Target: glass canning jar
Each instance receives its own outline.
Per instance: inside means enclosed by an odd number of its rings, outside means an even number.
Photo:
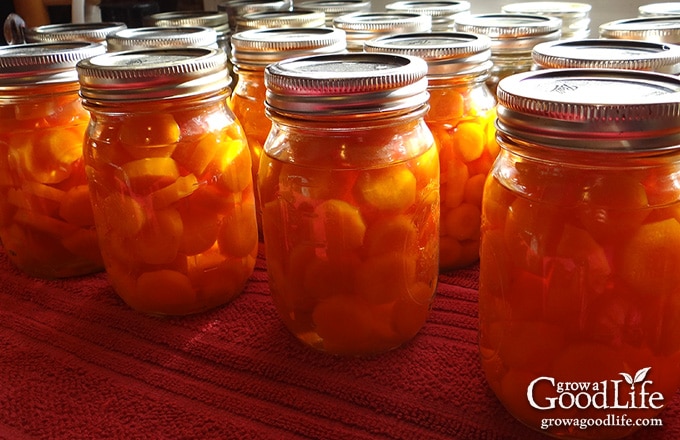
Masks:
[[[229,40],[231,33],[228,14],[226,12],[214,11],[192,10],[187,10],[183,11],[170,11],[158,13],[145,17],[145,25],[151,26],[175,28],[194,27],[202,27],[212,29],[215,33],[215,43],[228,54],[230,50]]]
[[[269,11],[255,12],[244,14],[237,19],[237,24],[236,31],[240,32],[251,29],[312,27],[313,28],[322,27],[326,26],[325,13],[317,11],[307,10],[292,10],[290,11]]]
[[[89,115],[83,107],[78,93],[79,87],[75,66],[79,60],[106,52],[102,44],[84,42],[46,42],[0,47],[0,180],[0,239],[8,257],[13,264],[30,275],[45,278],[57,278],[75,276],[103,270],[103,265],[99,251],[83,164],[83,136],[89,121]]]
[[[437,33],[433,32],[388,36],[366,42],[365,47],[366,52],[385,52],[417,56],[423,58],[428,64],[428,86],[430,107],[425,119],[437,142],[440,161],[441,179],[440,270],[448,270],[469,265],[478,260],[482,193],[484,182],[498,152],[498,145],[495,139],[495,100],[485,83],[491,67],[489,38],[482,35],[448,32]]]
[[[479,289],[480,345],[482,364],[489,385],[510,413],[528,426],[557,438],[621,438],[639,428],[619,421],[655,418],[680,385],[680,144],[680,79],[671,75],[632,70],[588,69],[550,69],[514,75],[501,81],[498,88],[498,138],[501,150],[484,189]],[[584,426],[548,425],[546,420],[565,419],[610,422]]]
[[[454,31],[454,24],[456,15],[470,12],[471,4],[467,1],[431,0],[403,0],[386,4],[384,8],[388,11],[413,13],[431,16],[431,31],[438,32]]]
[[[347,47],[348,51],[353,52],[362,52],[366,41],[388,35],[418,32],[427,32],[432,30],[432,16],[408,12],[383,11],[385,12],[359,12],[342,15],[333,19],[333,26],[346,31]]]
[[[271,128],[271,122],[265,114],[265,95],[264,70],[268,64],[290,58],[318,54],[342,53],[346,50],[345,32],[341,30],[323,27],[321,28],[288,28],[254,29],[236,33],[232,38],[232,60],[238,80],[229,100],[229,106],[237,118],[241,122],[247,138],[252,160],[252,168],[253,180],[256,182],[263,146]],[[258,223],[261,233],[261,222],[258,208]],[[259,209],[258,196],[256,192],[256,205]]]
[[[680,74],[680,46],[662,43],[637,40],[611,39],[584,39],[582,40],[562,40],[542,43],[535,46],[532,52],[532,57],[534,61],[533,69],[564,68],[600,68],[641,70],[672,74]]]
[[[599,34],[600,38],[614,39],[628,39],[650,41],[676,44],[680,43],[680,15],[673,16],[658,16],[624,19],[616,20],[604,23],[599,27]]]
[[[295,7],[296,10],[306,10],[323,12],[325,14],[326,26],[331,27],[333,26],[333,20],[340,15],[357,12],[370,12],[372,4],[370,0],[310,0],[306,1],[296,2]]]
[[[583,39],[589,37],[590,33],[590,13],[592,6],[588,3],[583,3],[564,1],[529,1],[527,2],[510,3],[502,6],[500,11],[508,13],[543,15],[556,17],[562,19],[561,39]]]
[[[194,47],[150,49],[109,53],[81,61],[77,66],[84,104],[91,114],[91,121],[85,136],[85,164],[102,254],[110,281],[116,291],[131,308],[150,314],[175,315],[195,313],[224,304],[240,294],[253,270],[258,250],[258,243],[250,156],[243,130],[226,103],[230,90],[226,55],[222,50]]]
[[[38,43],[76,41],[87,41],[95,43],[106,43],[106,37],[109,33],[118,31],[127,28],[126,24],[121,22],[97,22],[93,23],[71,23],[51,24],[26,28],[25,33],[26,41],[30,43]]]
[[[669,16],[676,15],[680,15],[680,2],[662,2],[658,3],[653,3],[641,5],[638,8],[638,13],[639,17]]]
[[[217,33],[211,28],[195,26],[175,27],[161,27],[153,26],[151,27],[143,27],[124,29],[109,34],[106,39],[107,43],[107,50],[110,52],[116,52],[128,50],[151,48],[169,48],[173,47],[177,48],[194,46],[210,48],[217,48]]]
[[[455,31],[485,35],[491,39],[491,59],[493,64],[486,84],[495,95],[498,82],[506,76],[531,70],[533,63],[531,54],[534,46],[542,42],[558,40],[561,35],[562,20],[556,17],[531,14],[499,13],[495,14],[476,14],[462,15],[455,20]]]
[[[272,298],[283,323],[305,344],[328,353],[346,355],[369,355],[392,349],[411,339],[425,323],[434,294],[438,275],[439,165],[434,139],[423,118],[427,110],[427,64],[420,58],[392,54],[347,53],[294,58],[271,64],[265,70],[267,112],[272,121],[272,129],[264,147],[258,182],[261,204],[265,248]]]

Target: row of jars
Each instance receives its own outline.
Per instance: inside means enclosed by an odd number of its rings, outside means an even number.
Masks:
[[[498,106],[486,83],[492,64],[490,38],[470,32],[396,35],[366,42],[364,52],[345,52],[341,29],[257,29],[236,34],[231,41],[238,82],[231,96],[225,51],[211,48],[188,48],[104,53],[102,45],[62,42],[54,53],[46,45],[26,46],[28,57],[0,56],[3,73],[0,237],[10,260],[33,275],[68,276],[105,268],[116,292],[135,309],[154,314],[192,314],[224,303],[240,293],[253,270],[258,250],[258,222],[263,239],[272,298],[283,322],[305,344],[335,354],[370,354],[392,349],[413,338],[427,319],[439,273],[451,255],[481,257],[479,296],[481,362],[490,386],[514,417],[535,428],[547,413],[524,400],[531,382],[538,377],[596,382],[650,369],[657,391],[670,398],[678,386],[680,351],[677,323],[680,312],[675,276],[680,258],[678,204],[680,81],[676,76],[632,70],[548,69],[507,76],[497,85]],[[626,435],[630,428],[589,430],[596,439]],[[574,412],[557,409],[550,416],[571,416]],[[287,48],[267,44],[277,35]],[[555,430],[556,435],[579,436],[579,432]],[[647,407],[644,416],[654,416],[659,409]]]

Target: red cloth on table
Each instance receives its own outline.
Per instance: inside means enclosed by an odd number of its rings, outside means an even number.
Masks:
[[[269,296],[264,259],[260,255],[255,272],[242,295],[222,308],[195,316],[164,318],[149,317],[133,311],[119,299],[102,274],[70,279],[49,281],[26,277],[11,265],[0,248],[0,438],[77,439],[267,439],[271,438],[368,439],[544,439],[543,435],[524,427],[506,412],[485,383],[480,367],[477,343],[477,266],[441,275],[431,316],[421,332],[407,345],[383,355],[363,359],[333,357],[308,348],[294,338],[278,319]],[[662,414],[664,428],[648,428],[633,435],[635,439],[680,439],[680,398],[676,395]]]

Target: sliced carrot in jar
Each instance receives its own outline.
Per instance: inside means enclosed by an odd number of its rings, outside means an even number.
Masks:
[[[455,208],[442,212],[442,235],[447,235],[459,240],[479,240],[480,235],[481,215],[480,208],[474,205],[468,203],[464,203]]]
[[[217,167],[221,174],[218,180],[219,184],[230,191],[234,192],[238,192],[242,191],[253,183],[252,179],[251,162],[250,154],[246,144],[240,139],[227,140],[223,155],[217,159]]]
[[[418,237],[418,232],[411,216],[401,214],[378,219],[370,224],[365,234],[365,248],[368,256],[373,256],[386,253],[396,252],[415,255]]]
[[[223,254],[235,257],[243,257],[250,254],[258,245],[258,230],[254,202],[250,202],[235,206],[234,209],[230,210],[223,218],[217,238],[220,250]]]
[[[355,188],[355,195],[358,199],[374,208],[380,210],[403,211],[415,203],[416,199],[416,188],[417,184],[416,179],[412,172],[405,165],[387,168],[363,171],[359,174]]]
[[[119,135],[120,142],[126,146],[137,147],[143,147],[164,146],[178,142],[181,135],[180,128],[172,114],[166,113],[149,113],[145,114],[127,116],[122,122]]]
[[[65,249],[75,255],[86,259],[103,267],[102,257],[99,249],[98,238],[96,230],[80,228],[72,234],[62,239],[61,242]]]
[[[86,185],[79,185],[72,188],[65,193],[64,197],[59,209],[59,216],[63,219],[72,224],[82,227],[94,225],[94,216],[88,186]]]
[[[409,288],[415,283],[416,275],[416,265],[417,255],[392,252],[368,258],[358,269],[356,288],[357,294],[369,303],[374,304],[383,304],[395,301],[400,298],[409,298]]]
[[[52,184],[61,182],[71,175],[74,163],[82,157],[83,139],[83,129],[73,129],[67,130],[61,129],[59,130],[50,130],[36,134],[32,143],[24,152],[22,163],[29,178],[41,183]]]
[[[455,130],[452,136],[455,147],[462,156],[465,162],[470,162],[481,157],[486,145],[486,135],[482,126],[475,122],[462,122],[456,126]]]
[[[183,233],[179,250],[186,255],[195,255],[206,251],[212,247],[217,240],[218,234],[220,227],[220,217],[214,210],[188,203],[179,207],[179,212],[181,216],[183,225]]]
[[[135,160],[122,165],[117,171],[117,175],[121,182],[128,186],[133,193],[138,194],[148,194],[155,189],[164,187],[176,181],[179,177],[179,170],[176,163],[172,158],[162,157],[156,158],[147,158]]]
[[[95,215],[100,218],[100,225],[107,225],[104,229],[119,231],[123,236],[130,237],[136,235],[142,228],[147,220],[147,211],[134,197],[115,193],[108,196],[99,202],[94,204]]]
[[[173,183],[151,193],[152,204],[155,209],[163,209],[169,207],[182,199],[189,196],[198,189],[199,184],[196,178],[192,173],[187,175],[178,177]]]
[[[642,298],[670,295],[675,292],[680,283],[680,223],[674,219],[667,219],[659,222],[644,224],[634,232],[630,238],[622,237],[623,245],[617,253],[616,267],[615,272]]]
[[[198,176],[202,176],[208,166],[213,160],[215,156],[220,150],[219,144],[220,134],[215,132],[209,132],[201,136],[198,141],[192,139],[180,142],[175,149],[172,156],[181,167]]]
[[[124,297],[125,301],[132,307],[146,313],[157,314],[168,314],[179,315],[193,312],[196,300],[196,292],[189,279],[185,274],[171,270],[162,269],[155,271],[144,272],[138,278],[134,297]]]
[[[330,255],[337,254],[341,254],[346,251],[355,250],[363,244],[364,238],[366,231],[366,226],[359,210],[354,206],[342,200],[334,199],[330,199],[320,204],[315,210],[316,215],[323,229],[321,233],[323,236],[318,238],[326,242],[326,252]]]
[[[442,164],[441,185],[441,200],[442,208],[454,208],[458,206],[463,202],[465,195],[465,186],[469,176],[468,167],[460,160],[454,159]]]
[[[129,251],[139,258],[142,262],[150,264],[167,264],[173,261],[177,256],[182,238],[183,234],[183,225],[181,217],[178,211],[174,209],[165,209],[154,212],[148,219],[133,242],[133,248]]]
[[[78,228],[75,226],[55,218],[32,211],[30,211],[23,209],[19,209],[14,216],[14,221],[20,224],[47,234],[54,238],[63,238],[75,232]]]

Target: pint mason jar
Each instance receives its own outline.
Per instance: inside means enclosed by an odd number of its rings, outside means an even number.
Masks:
[[[480,343],[482,364],[488,383],[508,411],[527,426],[556,437],[605,439],[625,437],[639,427],[625,424],[626,419],[654,421],[663,407],[674,397],[680,380],[680,156],[680,100],[680,79],[671,75],[629,70],[589,69],[556,69],[518,74],[500,81],[498,92],[498,136],[501,150],[484,189],[479,295]],[[551,424],[551,420],[589,420],[588,425]]]
[[[485,83],[491,67],[489,38],[483,35],[449,32],[434,32],[387,36],[366,42],[365,47],[366,52],[385,52],[417,56],[423,58],[428,64],[428,85],[430,109],[424,118],[437,142],[440,161],[441,183],[440,270],[444,271],[467,266],[478,261],[482,194],[485,180],[499,150],[495,137],[495,99]]]
[[[499,13],[493,14],[470,14],[457,16],[454,25],[456,31],[484,35],[488,36],[491,40],[491,59],[493,63],[487,82],[489,88],[495,95],[497,85],[500,80],[511,75],[531,70],[533,64],[532,55],[532,50],[535,45],[545,42],[558,40],[561,36],[562,20],[556,17],[532,14]]]
[[[267,266],[272,297],[279,315],[291,332],[308,345],[331,354],[348,355],[370,355],[393,349],[413,338],[425,323],[435,291],[438,274],[439,172],[438,156],[433,137],[423,119],[427,109],[427,64],[420,58],[388,54],[346,53],[289,59],[269,65],[265,72],[267,90],[266,105],[273,127],[265,144],[258,178]]]
[[[271,63],[294,57],[346,52],[345,31],[326,27],[318,28],[309,28],[276,28],[254,29],[236,33],[232,38],[232,62],[238,80],[229,100],[229,106],[236,117],[241,122],[247,138],[251,155],[253,180],[256,182],[263,146],[271,128],[271,122],[265,114],[265,94],[264,71],[266,66]],[[256,206],[259,206],[258,197],[256,192]],[[258,225],[262,224],[258,217]]]
[[[533,70],[555,68],[600,68],[641,70],[672,74],[680,74],[680,46],[648,41],[621,39],[584,39],[580,40],[563,40],[541,43],[535,46],[532,51]]]
[[[89,121],[89,115],[83,107],[78,93],[79,87],[75,66],[79,60],[106,52],[102,44],[82,42],[31,43],[0,48],[0,165],[0,239],[10,261],[27,274],[43,278],[59,278],[82,275],[104,270],[99,250],[83,163],[83,136]]]
[[[84,104],[92,115],[85,139],[85,164],[102,253],[109,279],[115,290],[125,302],[138,311],[159,315],[180,315],[200,312],[226,303],[241,292],[254,267],[258,245],[253,183],[250,170],[250,155],[242,128],[225,103],[230,90],[226,56],[223,50],[193,47],[114,52],[84,60],[77,65]]]

